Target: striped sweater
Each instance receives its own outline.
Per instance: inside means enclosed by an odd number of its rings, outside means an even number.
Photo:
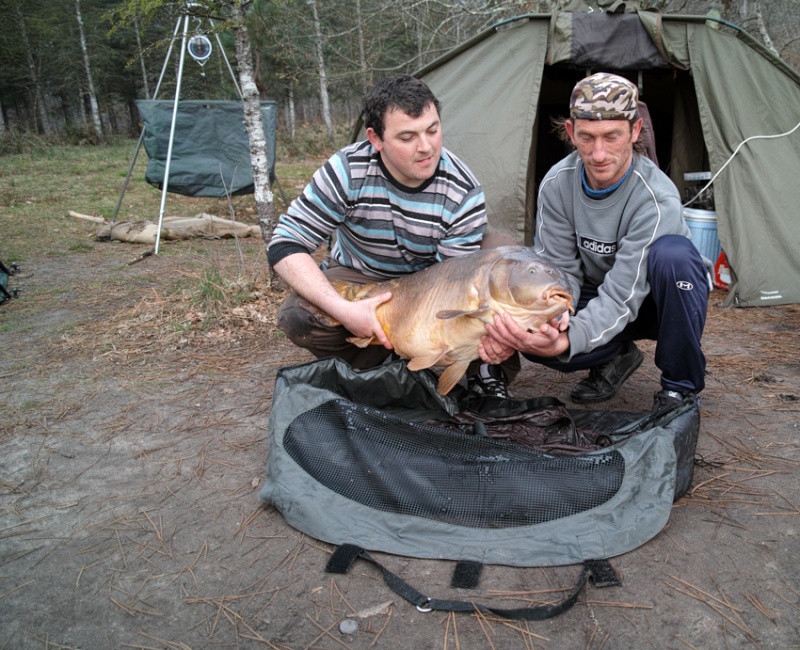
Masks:
[[[464,163],[443,147],[437,172],[419,187],[409,188],[394,180],[383,165],[379,154],[367,140],[349,146],[336,153],[314,175],[304,191],[280,218],[268,247],[268,261],[273,266],[286,256],[299,252],[313,253],[334,234],[330,259],[375,279],[386,279],[412,273],[448,258],[460,256],[477,250],[486,228],[485,196],[477,180]]]

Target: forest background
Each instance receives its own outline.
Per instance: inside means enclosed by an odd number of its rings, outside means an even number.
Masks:
[[[0,154],[17,153],[54,144],[101,144],[114,138],[138,136],[140,122],[134,101],[153,98],[163,68],[165,72],[157,98],[174,99],[179,57],[174,53],[167,57],[169,43],[183,15],[200,14],[190,19],[190,34],[207,33],[214,49],[221,45],[234,71],[236,64],[234,42],[226,20],[233,5],[243,10],[252,49],[255,79],[261,98],[278,101],[278,157],[318,155],[345,143],[359,110],[362,95],[375,80],[394,72],[414,72],[460,43],[502,20],[527,13],[547,13],[576,6],[566,0],[287,0],[220,0],[205,3],[162,0],[0,0]],[[712,15],[742,27],[795,69],[800,69],[800,0],[654,0],[640,7],[674,14]],[[186,59],[181,87],[181,99],[239,99],[224,57],[215,52],[204,66]]]

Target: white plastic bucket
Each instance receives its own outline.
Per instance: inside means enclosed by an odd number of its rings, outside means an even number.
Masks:
[[[692,241],[700,253],[705,257],[713,262],[717,260],[722,250],[718,236],[717,223],[717,216],[715,211],[702,210],[690,208],[683,208],[683,216],[685,221],[691,232]]]

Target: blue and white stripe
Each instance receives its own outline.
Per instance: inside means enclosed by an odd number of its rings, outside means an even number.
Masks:
[[[450,152],[443,149],[437,173],[418,188],[407,188],[393,181],[381,164],[379,153],[366,141],[349,146],[333,155],[314,175],[310,183],[279,220],[269,247],[292,245],[313,253],[336,232],[331,259],[377,279],[391,278],[418,271],[433,263],[478,250],[486,225],[485,198],[480,184],[468,168]]]

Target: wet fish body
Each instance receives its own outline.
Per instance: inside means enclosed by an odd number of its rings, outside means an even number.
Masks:
[[[485,250],[433,265],[419,272],[379,283],[362,285],[333,281],[333,286],[342,296],[351,301],[360,300],[391,291],[392,299],[376,308],[377,317],[398,355],[409,360],[409,370],[419,370],[435,366],[446,367],[439,378],[438,389],[440,393],[447,394],[464,375],[470,362],[479,358],[478,347],[481,337],[486,334],[486,324],[492,322],[496,314],[509,313],[521,327],[531,330],[572,308],[572,299],[567,278],[561,270],[539,259],[530,248],[512,246]],[[352,338],[348,340],[361,347],[377,343],[376,338]]]

